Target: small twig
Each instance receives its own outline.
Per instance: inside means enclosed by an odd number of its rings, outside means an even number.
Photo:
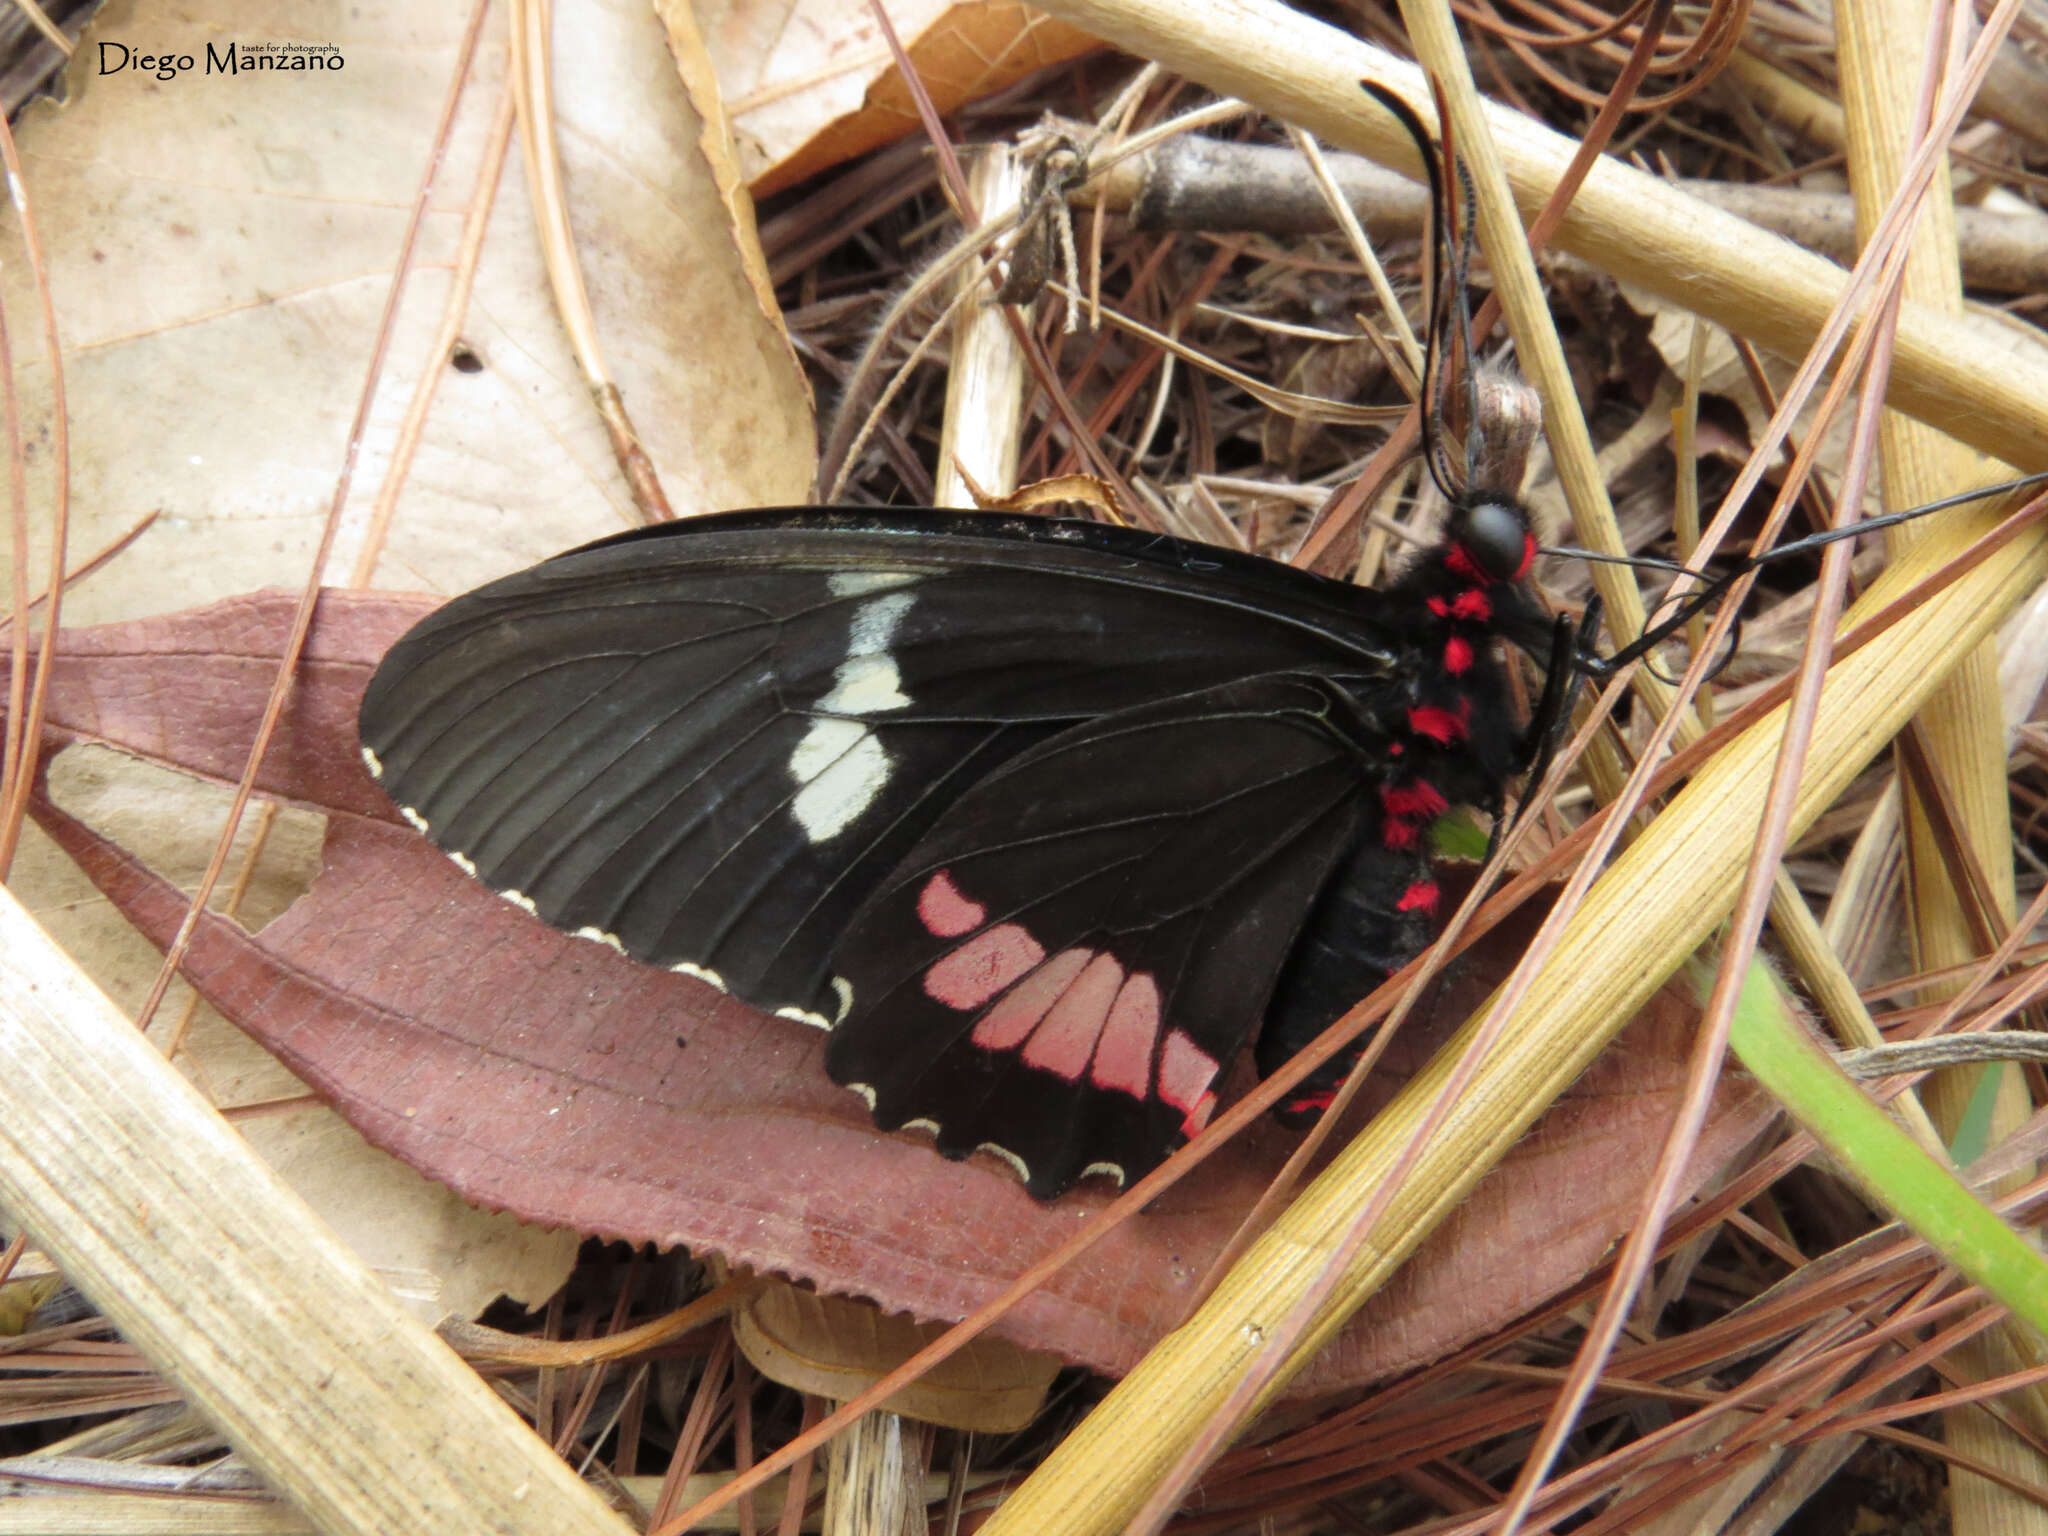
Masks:
[[[605,360],[583,280],[581,265],[570,223],[555,133],[550,56],[551,9],[548,0],[513,0],[511,24],[512,72],[519,113],[523,154],[534,213],[557,309],[591,398],[606,428],[614,456],[645,522],[673,520],[674,515]]]
[[[446,1320],[437,1331],[460,1355],[474,1363],[511,1364],[540,1367],[580,1366],[616,1360],[644,1352],[731,1314],[756,1294],[763,1282],[750,1276],[730,1281],[693,1302],[662,1317],[594,1339],[561,1340],[533,1339],[462,1320]]]
[[[1849,1077],[1862,1080],[1992,1062],[2015,1061],[2048,1061],[2048,1032],[2008,1030],[1974,1034],[1942,1036],[1924,1040],[1899,1042],[1835,1053],[1835,1061]]]

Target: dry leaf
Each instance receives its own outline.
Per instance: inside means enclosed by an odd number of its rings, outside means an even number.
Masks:
[[[909,93],[867,0],[702,0],[691,6],[721,87],[743,173],[757,195],[765,195],[906,134],[923,131]],[[941,115],[1003,88],[1032,71],[1100,46],[1090,35],[1014,0],[890,0],[887,10],[892,25]],[[684,1],[661,0],[664,13]]]
[[[734,1316],[734,1340],[756,1369],[783,1386],[843,1401],[853,1398],[922,1349],[943,1331],[943,1323],[915,1323],[901,1313],[886,1313],[867,1302],[817,1294],[788,1282],[766,1285]],[[1054,1357],[1020,1349],[1001,1339],[984,1336],[974,1340],[889,1400],[889,1412],[950,1427],[985,1433],[1012,1433],[1027,1428],[1041,1409],[1061,1363]]]
[[[303,577],[324,516],[457,53],[466,8],[333,11],[319,21],[347,67],[311,75],[96,75],[99,41],[195,55],[231,36],[295,37],[311,24],[299,7],[245,3],[229,13],[109,7],[85,38],[70,72],[71,104],[35,103],[20,126],[27,184],[50,257],[73,421],[74,551],[95,550],[154,509],[163,515],[127,557],[72,596],[79,622],[134,616]],[[811,477],[813,425],[806,386],[774,317],[764,314],[656,19],[629,8],[566,3],[555,8],[557,102],[570,212],[605,353],[672,503],[680,512],[802,499]],[[630,500],[569,351],[544,277],[516,142],[495,187],[458,365],[433,350],[505,84],[503,16],[488,28],[433,194],[329,578],[347,580],[418,381],[434,380],[432,407],[403,484],[380,577],[451,593],[635,522]],[[8,313],[35,314],[21,262],[0,271]],[[30,419],[47,413],[47,379],[29,378]]]
[[[994,1159],[944,1162],[917,1135],[878,1135],[860,1101],[824,1077],[817,1031],[756,1013],[686,977],[632,964],[605,947],[552,931],[484,890],[402,825],[359,767],[352,725],[356,700],[381,650],[425,609],[417,600],[334,593],[322,604],[301,686],[265,775],[266,791],[329,811],[325,866],[309,895],[257,936],[217,917],[203,922],[188,971],[203,993],[326,1093],[369,1138],[481,1203],[536,1221],[660,1244],[685,1243],[927,1319],[964,1316],[1108,1197],[1093,1184],[1052,1205],[1036,1204]],[[1595,1264],[1627,1223],[1681,1086],[1693,1008],[1668,990],[1297,1384],[1300,1391],[1357,1383],[1431,1359],[1537,1305]],[[261,654],[282,637],[290,600],[261,594],[188,614],[69,636],[53,696],[53,741],[111,743],[205,776],[228,772],[261,703]],[[1265,1123],[1207,1164],[1012,1314],[1002,1333],[1015,1342],[1114,1373],[1179,1321],[1209,1263],[1293,1141]],[[184,909],[175,888],[112,843],[45,806],[45,823],[142,930],[165,935]],[[1529,913],[1462,964],[1389,1053],[1389,1073],[1411,1071],[1509,965],[1535,920]],[[1726,1088],[1693,1174],[1695,1187],[1760,1128],[1769,1112],[1757,1095]],[[157,706],[174,676],[189,698],[174,717]]]

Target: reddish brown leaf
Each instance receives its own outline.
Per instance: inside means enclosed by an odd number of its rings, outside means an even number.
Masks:
[[[602,946],[555,933],[487,892],[400,824],[358,763],[355,704],[381,650],[432,604],[426,599],[331,593],[322,604],[288,720],[262,776],[265,791],[329,813],[324,870],[309,894],[258,936],[216,916],[202,920],[186,973],[202,994],[327,1095],[368,1138],[475,1200],[533,1221],[665,1245],[683,1243],[931,1319],[964,1316],[1108,1197],[1092,1186],[1041,1207],[993,1160],[946,1163],[915,1135],[878,1135],[859,1100],[825,1079],[815,1030],[754,1012],[687,978],[629,963]],[[1691,1011],[1666,992],[1295,1385],[1306,1392],[1366,1381],[1431,1359],[1529,1309],[1585,1273],[1627,1224],[1682,1081]],[[238,773],[292,607],[289,595],[261,594],[193,612],[68,635],[52,693],[52,744],[94,739],[217,779]],[[1220,1155],[1016,1311],[1003,1331],[1017,1342],[1119,1373],[1180,1318],[1209,1262],[1292,1142],[1266,1124]],[[42,821],[131,920],[161,944],[183,917],[185,897],[114,844],[44,802]],[[1528,919],[1474,955],[1396,1043],[1378,1100],[1482,997],[1526,940]],[[1755,1095],[1724,1095],[1698,1160],[1702,1178],[1756,1131],[1767,1111]]]

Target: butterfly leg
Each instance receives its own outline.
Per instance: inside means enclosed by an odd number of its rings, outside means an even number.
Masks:
[[[1524,735],[1516,771],[1527,774],[1532,784],[1540,780],[1566,731],[1587,671],[1582,659],[1592,654],[1591,647],[1597,635],[1602,609],[1597,595],[1589,601],[1584,616],[1575,628],[1568,615],[1559,614],[1553,623],[1552,642],[1546,668],[1544,689]]]

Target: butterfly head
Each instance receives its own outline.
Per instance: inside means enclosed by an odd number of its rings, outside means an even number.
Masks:
[[[1519,581],[1527,576],[1538,547],[1525,512],[1513,502],[1501,497],[1478,497],[1456,506],[1447,533],[1447,560],[1454,571],[1485,584]]]

